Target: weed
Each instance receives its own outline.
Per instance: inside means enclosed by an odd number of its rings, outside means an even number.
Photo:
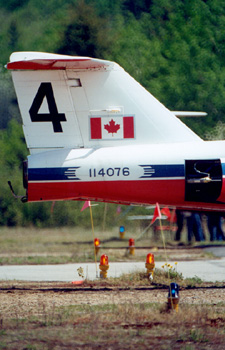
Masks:
[[[176,269],[171,265],[169,264],[165,264],[163,270],[159,269],[155,269],[154,278],[154,282],[157,283],[165,284],[169,285],[171,281],[173,281],[180,284],[181,281],[183,281],[183,277],[182,273],[178,273]]]
[[[31,344],[27,344],[29,345],[25,345],[27,346],[22,349],[24,350],[37,350],[36,346],[35,346]]]
[[[177,264],[179,263],[175,262],[174,264],[175,266],[172,265],[168,263],[165,263],[162,267],[168,276],[169,280],[170,279],[178,280],[183,279],[182,273],[178,273],[177,270]]]
[[[186,278],[186,285],[189,287],[193,287],[197,284],[200,285],[204,282],[201,280],[202,279],[196,276],[195,276],[191,278]]]
[[[179,349],[182,350],[195,350],[196,349],[194,345],[190,344],[185,344],[183,348],[183,346]]]
[[[81,267],[80,267],[77,269],[79,277],[82,277],[84,280],[84,269]]]
[[[208,342],[208,340],[205,336],[205,335],[201,330],[197,329],[191,329],[190,331],[190,335],[189,337],[191,341],[198,342]]]

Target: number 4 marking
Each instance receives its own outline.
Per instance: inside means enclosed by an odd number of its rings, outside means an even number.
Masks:
[[[29,111],[32,123],[33,122],[52,122],[53,126],[54,133],[63,132],[62,127],[60,122],[65,121],[66,121],[66,118],[64,113],[58,113],[58,111],[55,100],[51,83],[41,83],[41,84],[35,97],[31,107]],[[49,111],[49,113],[38,113],[39,110],[42,104],[44,97],[46,97],[48,105]]]

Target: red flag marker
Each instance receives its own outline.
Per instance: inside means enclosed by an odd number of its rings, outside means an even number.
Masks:
[[[121,211],[121,206],[119,204],[117,207],[116,213],[119,214],[120,214],[122,210]]]
[[[163,214],[168,217],[167,218],[169,221],[171,217],[171,215],[170,211],[168,207],[166,207],[161,210],[161,214]]]
[[[161,214],[160,210],[159,205],[160,204],[156,203],[156,206],[154,211],[153,218],[151,222],[151,225],[154,223],[157,218],[161,219]]]
[[[81,212],[87,208],[91,206],[91,205],[90,201],[85,201],[85,202],[81,210]]]
[[[173,209],[171,215],[170,222],[172,223],[176,223],[177,222],[176,211],[177,210]]]

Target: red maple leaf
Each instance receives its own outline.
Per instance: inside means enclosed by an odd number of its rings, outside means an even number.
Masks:
[[[113,133],[118,133],[116,132],[120,129],[120,125],[115,123],[115,122],[112,118],[111,121],[109,123],[104,125],[104,129],[105,129],[109,132],[107,133],[112,133],[113,136]]]

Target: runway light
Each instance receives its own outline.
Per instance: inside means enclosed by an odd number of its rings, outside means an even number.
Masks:
[[[130,238],[129,241],[129,251],[130,255],[134,255],[135,253],[135,240],[132,238]]]
[[[108,256],[104,254],[103,254],[100,259],[100,265],[108,265]]]
[[[108,256],[104,254],[103,254],[100,259],[100,263],[99,267],[101,271],[100,272],[100,278],[107,278],[107,270],[109,269]]]
[[[168,294],[168,309],[173,309],[177,311],[175,312],[178,312],[179,296],[179,286],[178,284],[173,282],[173,283],[170,284]]]
[[[95,250],[96,254],[98,254],[100,247],[100,240],[97,238],[95,238],[94,241]]]
[[[154,254],[150,253],[148,255],[147,253],[146,259],[146,263],[150,264],[154,264]]]
[[[119,230],[120,238],[123,239],[125,235],[125,227],[124,226],[120,226]]]
[[[149,279],[153,279],[155,265],[154,260],[154,254],[148,253],[150,254],[147,254],[146,258],[146,262],[145,266],[147,270],[147,272],[146,272]]]

